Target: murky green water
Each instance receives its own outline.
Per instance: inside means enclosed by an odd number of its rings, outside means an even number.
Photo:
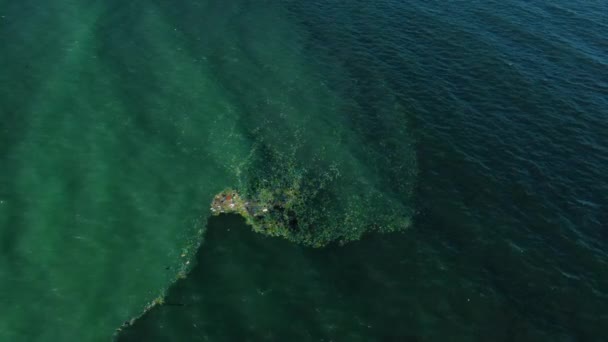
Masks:
[[[86,3],[67,1],[44,3],[29,1],[18,3],[2,2],[0,99],[2,104],[0,195],[2,249],[0,297],[3,307],[13,309],[0,322],[1,340],[96,340],[107,338],[126,320],[139,314],[149,302],[160,295],[186,269],[204,231],[212,195],[229,186],[252,191],[295,185],[307,198],[297,210],[304,241],[355,239],[367,229],[408,227],[411,213],[409,198],[416,170],[404,112],[388,93],[380,98],[389,114],[375,121],[379,114],[343,95],[352,81],[341,79],[338,71],[326,78],[312,55],[322,55],[306,44],[308,34],[293,24],[282,5],[241,2],[124,2]],[[368,123],[382,126],[370,137],[362,133]],[[395,159],[383,152],[388,145]]]

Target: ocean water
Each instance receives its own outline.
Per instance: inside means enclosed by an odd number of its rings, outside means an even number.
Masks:
[[[0,341],[580,341],[607,341],[608,305],[608,97],[608,4],[601,1],[349,1],[172,1],[89,2],[62,0],[49,2],[0,0],[0,317]],[[229,187],[251,196],[269,189],[286,189],[301,199],[289,215],[298,222],[287,239],[256,233],[237,215],[211,216],[209,205],[215,194]]]

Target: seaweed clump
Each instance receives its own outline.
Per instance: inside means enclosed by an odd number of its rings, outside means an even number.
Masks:
[[[401,201],[389,198],[382,192],[365,185],[366,178],[356,183],[352,178],[344,179],[337,165],[329,165],[309,164],[307,168],[295,162],[293,158],[271,152],[264,154],[264,162],[254,163],[257,172],[246,173],[250,176],[242,180],[239,189],[227,188],[216,195],[211,204],[211,210],[214,215],[225,213],[239,214],[253,230],[270,236],[281,237],[293,242],[314,247],[322,247],[333,242],[343,244],[360,239],[367,232],[387,232],[403,230],[411,225],[410,214]]]

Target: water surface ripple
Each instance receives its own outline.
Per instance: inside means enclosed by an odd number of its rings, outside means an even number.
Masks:
[[[89,3],[67,0],[49,2],[0,0],[0,306],[0,341],[102,340],[193,341],[307,341],[606,341],[604,328],[608,323],[608,141],[608,3],[600,0],[578,1],[349,1],[145,1]],[[208,204],[214,194],[229,186],[252,192],[276,186],[301,190],[307,200],[296,210],[305,230],[298,236],[314,245],[316,237],[336,242],[326,248],[314,249],[252,233],[237,217],[225,216],[209,219]],[[114,330],[166,293],[165,301],[115,336]],[[343,244],[362,235],[361,241]]]

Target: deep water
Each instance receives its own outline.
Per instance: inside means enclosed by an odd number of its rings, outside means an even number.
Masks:
[[[371,341],[607,341],[608,311],[608,69],[608,4],[602,1],[347,1],[163,1],[0,1],[0,308],[0,341]],[[239,217],[226,215],[210,218],[209,205],[214,195],[230,186],[251,195],[279,187],[303,198],[292,210],[298,222],[293,241],[252,232]],[[140,316],[153,300],[164,302]],[[115,330],[135,317],[131,326]]]

